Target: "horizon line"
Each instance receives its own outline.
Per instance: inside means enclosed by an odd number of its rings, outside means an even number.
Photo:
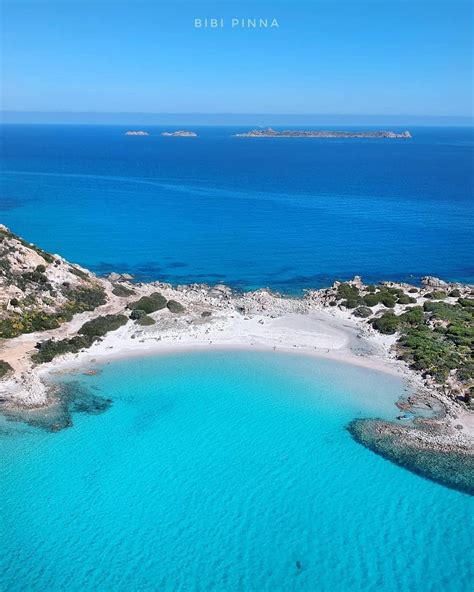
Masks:
[[[432,115],[398,114],[322,113],[287,113],[211,112],[173,112],[119,111],[54,111],[0,110],[0,121],[4,124],[15,123],[44,124],[48,123],[79,124],[156,125],[244,125],[271,126],[300,124],[309,125],[394,125],[398,126],[417,125],[457,125],[471,127],[474,123],[473,115]]]

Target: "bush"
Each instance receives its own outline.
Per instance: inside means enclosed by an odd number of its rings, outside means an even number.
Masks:
[[[456,289],[453,289],[449,294],[450,297],[454,297],[458,298],[462,295],[461,294],[460,290]]]
[[[333,300],[332,299],[329,303],[329,306],[337,306],[337,301]]]
[[[370,321],[375,329],[384,334],[392,334],[397,331],[400,320],[395,314],[391,312],[387,312],[381,316]]]
[[[91,311],[107,302],[107,297],[104,290],[101,286],[97,285],[93,287],[81,287],[74,290],[67,290],[64,294],[72,304],[72,306],[74,313],[79,312]]]
[[[36,271],[40,273],[44,273],[46,271],[46,267],[44,265],[40,264],[41,265],[37,265],[36,270]]]
[[[348,300],[356,300],[359,296],[359,289],[355,286],[345,283],[341,283],[337,288],[337,294],[339,299],[344,298]]]
[[[61,319],[58,314],[49,314],[38,311],[32,311],[21,314],[16,314],[0,321],[0,338],[13,338],[25,333],[29,333],[58,328],[60,325]]]
[[[376,291],[376,287],[373,285],[368,285],[367,288],[366,288],[369,293],[374,293]]]
[[[406,294],[402,294],[398,299],[398,304],[405,304],[416,303],[416,298],[411,297]]]
[[[145,314],[146,315],[144,315],[137,319],[136,324],[140,325],[141,326],[150,326],[155,324],[156,322],[153,318]]]
[[[419,290],[417,288],[413,287],[409,289],[408,292],[411,293],[418,293]]]
[[[135,291],[127,287],[120,284],[116,284],[111,292],[115,295],[119,297],[126,297],[130,296],[135,295]]]
[[[159,293],[154,293],[149,296],[143,296],[137,301],[129,304],[127,308],[134,309],[139,309],[145,311],[145,313],[149,314],[165,308],[167,304],[167,301],[165,297]]]
[[[17,298],[11,298],[10,301],[10,305],[14,307],[17,307],[19,304],[19,302]]]
[[[422,307],[411,307],[406,312],[399,316],[400,322],[406,325],[417,325],[422,323],[424,318],[423,311]]]
[[[12,366],[7,362],[3,360],[0,360],[0,379],[7,375],[9,372],[13,370]]]
[[[36,348],[40,351],[32,356],[33,361],[37,363],[46,363],[52,361],[56,356],[68,353],[77,353],[81,350],[90,347],[96,339],[90,336],[80,335],[72,338],[56,341],[51,339],[37,344]]]
[[[129,318],[133,320],[137,320],[146,315],[145,311],[140,309],[135,309],[131,311]]]
[[[376,306],[379,302],[379,296],[376,294],[370,293],[372,294],[367,294],[363,297],[363,301],[366,306],[372,307]]]
[[[341,305],[346,307],[347,308],[351,309],[356,308],[359,304],[359,300],[357,299],[348,299],[350,300],[345,300],[341,302]]]
[[[363,318],[367,318],[371,316],[372,312],[370,308],[362,306],[360,306],[354,310],[353,315],[357,317]]]
[[[380,301],[384,306],[388,308],[392,308],[394,307],[396,302],[395,298],[391,295],[385,295],[385,294],[381,296]]]
[[[126,316],[118,314],[116,315],[111,314],[100,317],[87,322],[79,329],[78,333],[92,337],[99,337],[103,336],[109,332],[114,331],[126,324],[128,320]]]
[[[69,272],[75,275],[81,279],[87,281],[90,279],[88,275],[83,271],[77,268],[73,267],[69,267]]]
[[[446,298],[446,292],[441,290],[436,290],[432,292],[430,298],[435,299],[437,300]],[[426,295],[427,297],[429,296],[427,295]]]
[[[173,313],[179,313],[184,312],[185,309],[184,309],[183,305],[178,302],[174,300],[169,300],[167,304],[167,308]]]

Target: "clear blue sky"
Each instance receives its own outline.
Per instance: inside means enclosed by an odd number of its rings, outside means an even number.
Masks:
[[[5,0],[2,4],[3,110],[36,111],[62,111],[228,113],[318,113],[393,114],[470,116],[472,107],[472,2],[453,0],[381,0],[344,2],[337,0],[267,2],[251,1],[182,2],[178,0],[90,1]],[[277,17],[280,28],[264,30],[230,29],[230,18]],[[194,29],[194,18],[216,17],[227,19],[224,29]]]

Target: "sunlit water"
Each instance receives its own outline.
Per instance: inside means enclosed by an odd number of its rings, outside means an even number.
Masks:
[[[417,282],[423,274],[458,281],[474,282],[474,229],[466,222],[474,217],[473,180],[473,128],[412,128],[412,140],[270,138],[256,139],[231,137],[243,128],[198,128],[198,138],[161,138],[163,128],[151,126],[149,137],[125,137],[125,126],[0,125],[2,180],[0,191],[0,221],[42,247],[101,273],[116,271],[129,272],[141,279],[162,279],[176,283],[223,282],[242,288],[269,286],[288,292],[297,292],[304,288],[330,285],[334,280],[361,275],[369,282],[392,279]]]
[[[344,426],[354,417],[373,416],[393,418],[397,411],[392,402],[403,392],[403,385],[394,377],[336,363],[280,354],[216,352],[127,360],[104,366],[101,375],[75,377],[114,402],[110,410],[98,416],[75,415],[73,427],[54,434],[17,423],[3,423],[1,437],[2,463],[1,589],[11,591],[106,591],[165,590],[369,592],[468,592],[472,590],[472,498],[423,479],[379,457],[353,441]]]

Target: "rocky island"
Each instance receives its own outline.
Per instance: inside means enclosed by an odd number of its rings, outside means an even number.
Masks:
[[[308,290],[299,298],[289,297],[264,289],[239,294],[225,285],[196,284],[176,286],[160,282],[134,283],[129,275],[117,273],[102,277],[30,243],[0,225],[0,411],[11,421],[23,421],[54,432],[71,425],[73,412],[101,413],[114,403],[92,392],[74,390],[73,386],[58,386],[57,374],[80,372],[90,375],[101,370],[96,366],[116,356],[155,354],[189,349],[236,348],[299,353],[398,374],[406,381],[407,393],[397,403],[397,418],[392,421],[367,418],[355,420],[348,425],[349,434],[359,443],[407,469],[461,491],[474,494],[474,412],[471,404],[474,391],[474,287],[429,277],[423,278],[421,286],[390,282],[366,286],[359,277],[318,290]]]
[[[276,138],[280,137],[291,138],[353,138],[361,139],[366,138],[378,139],[382,138],[397,139],[409,139],[413,137],[409,131],[398,133],[391,131],[341,131],[319,130],[291,130],[277,131],[271,128],[264,129],[255,129],[244,133],[236,134],[236,137],[265,137]]]
[[[197,137],[197,133],[196,133],[192,131],[182,130],[177,130],[179,131],[171,132],[164,132],[160,135],[170,137]]]
[[[125,132],[125,135],[128,136],[147,136],[151,135],[147,132],[142,130],[132,130]]]

